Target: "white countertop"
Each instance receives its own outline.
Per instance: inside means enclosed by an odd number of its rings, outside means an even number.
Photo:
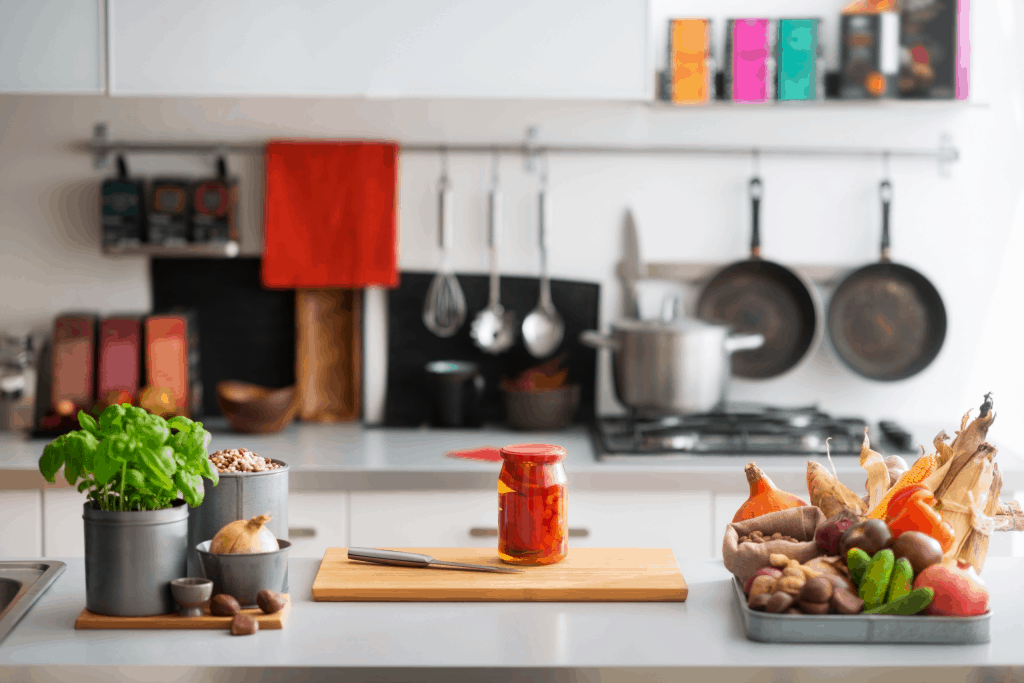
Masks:
[[[279,433],[266,435],[234,434],[210,419],[209,425],[213,438],[210,450],[245,446],[258,454],[290,463],[290,488],[298,490],[386,490],[487,489],[495,486],[498,464],[446,457],[447,451],[526,442],[543,442],[561,445],[568,451],[565,465],[570,487],[577,490],[615,490],[710,491],[714,493],[743,493],[748,490],[742,466],[754,459],[779,487],[797,493],[806,492],[807,457],[758,456],[674,455],[661,462],[597,462],[591,433],[581,425],[557,432],[519,432],[506,429],[459,430],[383,428],[366,427],[358,423],[328,425],[294,423]],[[40,488],[44,484],[36,465],[47,440],[29,440],[14,434],[0,434],[0,489]],[[1024,459],[1001,448],[997,460],[1004,476],[1004,492],[1024,490]],[[863,490],[865,475],[855,455],[833,457],[840,479],[855,491]],[[929,445],[939,428],[934,425],[908,426],[918,441]],[[826,458],[815,457],[820,462],[828,466]]]
[[[319,564],[316,559],[291,560],[292,612],[283,631],[261,631],[252,637],[232,637],[225,631],[75,631],[72,624],[84,605],[84,566],[81,558],[64,560],[69,567],[0,646],[0,667],[121,667],[144,666],[329,668],[336,669],[370,668],[378,672],[372,680],[390,680],[386,670],[416,667],[453,669],[471,667],[527,668],[712,669],[725,673],[751,668],[869,668],[875,672],[909,668],[1024,667],[1024,652],[1019,641],[1024,622],[1023,559],[990,558],[982,574],[992,595],[991,644],[968,646],[834,644],[816,645],[765,644],[747,640],[728,573],[718,560],[683,560],[680,566],[690,588],[686,603],[314,603],[309,592]],[[948,680],[966,680],[962,673]]]

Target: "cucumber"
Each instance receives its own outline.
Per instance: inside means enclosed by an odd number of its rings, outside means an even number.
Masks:
[[[863,614],[896,615],[908,616],[916,614],[930,605],[934,597],[933,589],[926,587],[913,589],[907,594],[897,600],[869,609],[864,610]]]
[[[885,602],[890,603],[898,600],[908,594],[912,591],[913,574],[913,570],[909,560],[904,557],[896,561]]]
[[[884,603],[888,590],[895,562],[894,553],[889,549],[883,549],[875,554],[864,574],[859,587],[859,596],[864,602],[865,611],[878,607]]]
[[[853,580],[859,586],[862,580],[863,576],[871,561],[871,557],[863,550],[859,548],[853,548],[848,552],[847,559],[848,568],[850,569]]]

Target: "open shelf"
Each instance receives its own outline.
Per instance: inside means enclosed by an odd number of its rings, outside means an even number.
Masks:
[[[177,246],[143,244],[134,246],[111,246],[105,245],[102,250],[105,255],[115,256],[122,255],[143,255],[163,257],[198,258],[233,258],[238,256],[240,249],[238,241],[230,241],[228,242],[206,243],[193,243]]]

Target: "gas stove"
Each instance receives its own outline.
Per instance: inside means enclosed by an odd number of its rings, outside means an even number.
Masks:
[[[859,455],[867,421],[859,418],[833,417],[815,407],[783,408],[751,404],[731,404],[720,410],[696,415],[641,418],[634,416],[598,417],[594,429],[598,460],[635,462],[642,458],[658,461],[676,456],[709,455],[775,455],[780,456],[825,455],[827,443],[832,456]],[[891,454],[909,454],[913,451],[911,434],[892,421],[882,421],[869,432],[873,448]]]

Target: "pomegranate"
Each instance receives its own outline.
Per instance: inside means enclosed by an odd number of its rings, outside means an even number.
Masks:
[[[971,564],[960,559],[955,566],[940,564],[931,565],[922,570],[914,582],[914,588],[927,587],[932,588],[935,594],[933,602],[924,610],[923,614],[935,616],[974,616],[983,614],[988,611],[989,594]]]
[[[762,575],[768,575],[774,578],[780,578],[782,574],[781,570],[774,567],[765,567],[758,570],[748,578],[744,585],[744,593],[749,595],[752,584],[756,577]]]

